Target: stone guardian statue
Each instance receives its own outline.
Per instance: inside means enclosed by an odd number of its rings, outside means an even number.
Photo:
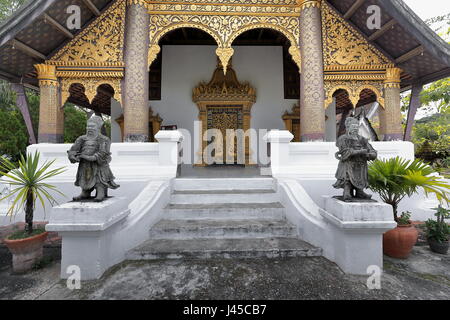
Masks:
[[[109,138],[100,133],[103,122],[101,117],[94,115],[87,121],[87,131],[86,135],[80,136],[75,142],[68,152],[68,157],[71,163],[79,163],[75,185],[81,187],[82,191],[80,195],[73,198],[74,201],[91,200],[91,193],[96,190],[95,202],[101,202],[107,198],[108,192],[108,188],[115,189],[121,187],[114,182],[115,178],[112,173],[109,166],[111,159],[110,147],[111,143]]]
[[[348,117],[345,123],[347,133],[338,138],[336,145],[340,150],[336,153],[336,157],[339,161],[336,177],[337,182],[332,186],[337,189],[344,189],[343,197],[337,197],[347,202],[362,200],[369,201],[372,196],[363,192],[368,186],[368,161],[377,159],[377,151],[371,145],[366,138],[359,135],[359,121],[352,117]]]

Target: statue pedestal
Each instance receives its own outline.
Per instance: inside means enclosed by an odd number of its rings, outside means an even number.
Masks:
[[[391,206],[384,203],[374,202],[344,202],[329,196],[323,196],[324,204],[321,214],[330,224],[333,236],[335,258],[331,260],[336,262],[345,273],[366,275],[368,266],[378,266],[382,271],[383,265],[383,258],[382,237],[383,233],[396,227],[396,223],[393,219],[393,210]]]
[[[90,201],[82,202],[70,202],[53,208],[51,214],[50,220],[46,227],[46,231],[51,231],[58,232],[62,239],[62,247],[61,278],[65,279],[72,275],[73,270],[67,267],[74,266],[79,267],[81,280],[98,279],[110,265],[114,264],[111,260],[115,255],[111,253],[114,249],[111,244],[111,240],[114,234],[120,229],[121,224],[131,211],[127,208],[125,198],[117,197],[113,197],[99,203]]]

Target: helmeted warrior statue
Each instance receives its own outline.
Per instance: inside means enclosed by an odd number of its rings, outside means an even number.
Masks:
[[[338,168],[336,174],[337,182],[332,186],[337,189],[345,189],[342,198],[345,201],[360,200],[370,200],[372,196],[365,193],[364,191],[368,186],[368,161],[377,159],[377,152],[371,145],[366,138],[359,135],[359,121],[352,117],[348,117],[345,123],[347,133],[338,138],[336,145],[340,150],[336,153],[336,157],[339,161]]]
[[[103,122],[101,117],[94,115],[87,121],[87,134],[79,137],[68,152],[68,157],[72,164],[79,162],[75,185],[81,187],[82,191],[80,195],[72,199],[76,201],[91,199],[91,193],[96,189],[96,194],[94,201],[99,202],[103,201],[107,196],[108,192],[108,188],[115,189],[120,188],[114,181],[114,177],[109,166],[111,159],[110,147],[111,143],[109,138],[100,133]]]

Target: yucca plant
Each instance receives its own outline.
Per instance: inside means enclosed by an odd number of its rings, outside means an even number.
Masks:
[[[22,154],[17,166],[5,157],[0,157],[0,174],[2,182],[11,185],[11,192],[0,200],[2,201],[8,198],[13,198],[7,214],[13,216],[25,206],[25,221],[26,223],[25,230],[27,234],[31,235],[33,231],[33,220],[35,204],[38,198],[45,211],[45,200],[48,200],[52,206],[57,203],[50,192],[54,191],[64,196],[62,193],[57,190],[55,186],[45,183],[46,180],[64,172],[64,168],[50,169],[55,160],[46,162],[39,166],[40,153],[37,151],[33,154],[27,154],[26,160]]]
[[[393,207],[394,217],[395,221],[398,221],[398,205],[406,196],[410,197],[417,192],[421,187],[427,195],[433,192],[437,197],[441,203],[444,201],[449,202],[449,196],[450,184],[443,181],[438,177],[434,175],[435,171],[428,165],[419,159],[411,161],[398,157],[385,160],[376,160],[371,162],[368,169],[369,177],[369,188],[373,191],[379,194],[382,200]]]

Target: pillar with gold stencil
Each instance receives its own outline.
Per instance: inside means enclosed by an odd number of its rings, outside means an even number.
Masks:
[[[325,114],[324,103],[325,99],[324,84],[324,73],[322,35],[321,8],[321,0],[296,0],[300,8],[300,46],[302,61],[300,80],[301,89],[300,87],[301,141],[324,141],[325,137]]]
[[[64,143],[64,111],[61,105],[61,99],[59,82],[56,76],[56,67],[54,66],[43,64],[37,64],[35,67],[37,71],[37,76],[39,80],[40,94],[39,124],[38,135],[38,143]]]
[[[401,69],[397,68],[389,68],[386,72],[386,79],[384,85],[385,104],[384,108],[380,108],[379,114],[380,116],[380,131],[384,141],[389,141],[402,140],[403,138],[402,116],[401,111],[400,82]]]
[[[124,122],[124,138],[125,142],[144,142],[148,141],[149,133],[149,127],[148,123],[149,113],[149,70],[148,61],[149,39],[149,30],[150,20],[146,4],[144,0],[127,0],[127,6],[124,55],[125,65],[124,87],[123,94]]]

